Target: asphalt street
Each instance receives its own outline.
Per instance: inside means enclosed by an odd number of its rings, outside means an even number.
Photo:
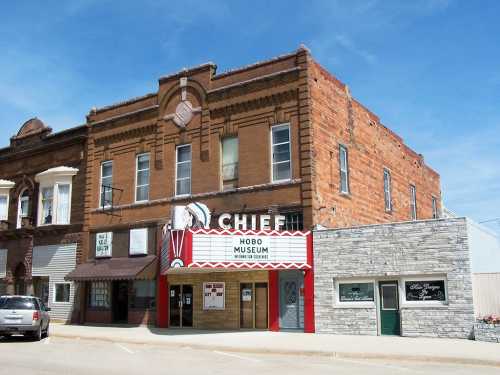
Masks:
[[[144,374],[215,374],[219,375],[266,374],[327,374],[331,375],[356,374],[384,375],[391,374],[500,374],[500,368],[415,362],[400,362],[377,360],[352,360],[310,356],[261,355],[210,350],[197,350],[187,347],[180,347],[176,349],[158,346],[74,339],[48,338],[36,343],[18,336],[7,339],[0,338],[0,374],[18,375],[39,374],[70,374],[74,375],[103,374],[109,375]]]

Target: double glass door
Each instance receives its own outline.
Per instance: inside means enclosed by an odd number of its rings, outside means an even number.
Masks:
[[[169,311],[170,309],[169,317],[170,327],[193,327],[193,285],[171,285],[169,289]]]

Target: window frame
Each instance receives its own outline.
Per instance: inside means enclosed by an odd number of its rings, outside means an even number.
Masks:
[[[176,146],[175,159],[175,178],[174,180],[175,186],[174,185],[175,191],[175,196],[178,197],[183,197],[190,196],[192,193],[192,145],[190,144],[184,144]],[[179,162],[178,159],[179,153],[179,149],[183,148],[184,147],[189,147],[190,153],[190,157],[189,161],[190,165],[190,173],[189,177],[184,177],[180,179],[185,180],[189,179],[189,193],[187,193],[179,194],[177,190],[178,174],[178,169],[179,163],[183,164],[184,163],[188,163],[188,161]]]
[[[388,168],[384,168],[383,171],[383,182],[384,196],[384,200],[385,212],[389,213],[392,212],[393,208],[392,201],[392,178],[390,170]],[[387,190],[386,187],[386,177],[388,178],[387,181]]]
[[[437,199],[435,196],[431,196],[432,214],[432,218],[435,219],[439,219],[439,217],[437,205]]]
[[[141,154],[136,155],[135,182],[135,203],[148,202],[150,199],[150,191],[151,169],[151,158],[149,152],[141,153]],[[138,185],[139,173],[139,172],[143,172],[147,170],[148,172],[148,183],[143,185]],[[138,188],[143,187],[144,187],[147,186],[147,199],[142,200],[138,200]],[[148,159],[148,168],[139,170],[139,158],[147,155]]]
[[[291,126],[291,122],[285,122],[287,123],[282,123],[271,126],[270,131],[270,149],[271,153],[270,158],[270,174],[271,182],[274,183],[287,182],[292,180],[293,176],[292,151]],[[289,148],[289,160],[277,162],[275,163],[273,159],[274,151],[275,146],[283,145],[284,144],[288,144]],[[281,164],[289,162],[289,173],[290,177],[285,179],[274,179],[274,164]],[[273,132],[280,128],[287,128],[288,132],[288,141],[274,144],[273,137]]]
[[[111,302],[112,304],[111,297],[112,299],[111,292],[112,294],[111,287],[111,283],[107,281],[91,281],[89,286],[88,299],[88,305],[90,309],[96,309],[107,310],[111,309]],[[93,293],[96,289],[94,286],[97,284],[99,284],[98,290],[102,292],[104,290],[107,292],[98,294],[106,297],[105,304],[97,306],[93,304],[92,297]],[[101,284],[105,286],[106,287],[101,287]]]
[[[410,184],[409,191],[410,189],[410,205],[409,203],[410,209],[410,218],[413,222],[417,220],[417,196],[416,187],[414,184]]]
[[[72,191],[72,182],[64,180],[59,180],[51,184],[40,184],[39,193],[39,197],[38,208],[39,206],[37,222],[38,226],[63,225],[71,225]],[[58,210],[59,212],[59,185],[69,185],[68,198],[68,216],[66,224],[60,221]],[[44,223],[43,216],[43,196],[42,196],[44,188],[52,188],[52,223]]]
[[[349,162],[349,155],[347,146],[343,144],[339,144],[339,192],[342,194],[346,195],[350,195],[350,183]],[[346,189],[345,192],[342,188],[342,177],[343,173],[345,174],[346,182]],[[342,170],[342,152],[344,152],[345,156],[345,166],[346,166],[345,170]]]
[[[444,275],[436,275],[434,276],[421,276],[401,277],[399,289],[400,299],[400,307],[411,307],[434,306],[449,306],[449,295],[447,277]],[[445,300],[443,301],[406,301],[406,281],[444,281]]]
[[[29,204],[31,199],[30,195],[24,196],[25,192],[29,192],[28,188],[24,188],[21,192],[18,197],[18,204],[17,213],[16,228],[19,229],[22,227],[22,219],[26,217],[29,217]],[[23,201],[27,201],[28,203],[28,211],[26,215],[27,216],[21,216],[22,212],[22,205]]]
[[[220,139],[220,177],[221,191],[225,191],[233,189],[237,187],[239,179],[239,142],[240,144],[238,135],[234,135],[230,136],[225,136]],[[230,139],[235,139],[237,144],[237,159],[236,163],[236,176],[231,179],[224,179],[224,142]],[[232,182],[233,180],[236,184],[236,186],[227,188],[227,190],[224,186],[225,182]]]
[[[377,290],[376,279],[334,279],[334,295],[333,304],[335,308],[376,308],[377,298]],[[372,301],[340,301],[340,284],[372,284],[374,296]]]
[[[6,201],[6,209],[5,213],[0,212],[0,221],[8,221],[9,212],[10,200],[10,194],[8,193],[0,193],[0,197],[5,197]]]
[[[63,304],[71,304],[71,282],[55,282],[53,285],[53,294],[52,303]],[[69,286],[68,301],[58,301],[56,300],[57,294],[57,286],[59,285],[67,285]]]
[[[114,166],[113,160],[107,160],[100,163],[100,175],[99,196],[99,207],[102,208],[108,208],[112,206],[112,204],[110,204],[104,205],[103,198],[103,171],[104,167],[107,163],[111,165],[111,188],[113,184],[113,180]]]

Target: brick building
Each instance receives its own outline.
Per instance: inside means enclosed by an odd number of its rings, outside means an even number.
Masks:
[[[102,108],[92,109],[87,118],[89,135],[87,151],[84,231],[89,233],[89,246],[85,254],[86,261],[67,277],[81,285],[82,321],[144,323],[205,328],[304,328],[311,304],[312,269],[299,267],[295,270],[272,268],[235,272],[231,268],[207,270],[158,270],[158,246],[162,239],[162,227],[171,220],[174,207],[200,202],[210,209],[213,227],[219,227],[221,222],[240,230],[256,227],[305,232],[314,227],[336,227],[432,218],[440,211],[440,176],[425,164],[422,156],[409,149],[398,136],[380,123],[379,119],[351,96],[348,88],[315,62],[307,49],[301,47],[296,52],[220,74],[212,62],[159,78],[156,92]],[[224,288],[225,309],[209,310],[202,301],[207,287]]]
[[[73,308],[74,297],[77,293],[75,284],[64,279],[67,273],[73,270],[82,257],[85,237],[82,232],[84,215],[85,170],[86,126],[79,127],[53,134],[51,129],[35,118],[24,123],[17,134],[10,139],[10,146],[0,150],[0,294],[27,294],[39,296],[50,309],[52,318],[65,321],[78,318],[79,311]]]

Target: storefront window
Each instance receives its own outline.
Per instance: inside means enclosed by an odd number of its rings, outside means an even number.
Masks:
[[[368,283],[339,283],[339,302],[361,302],[374,301],[374,286],[372,282]]]
[[[89,306],[95,308],[109,308],[110,304],[109,291],[109,284],[106,282],[102,282],[91,282],[90,285],[89,302]]]
[[[444,280],[423,280],[419,281],[405,281],[405,294],[407,302],[424,301],[438,301],[442,302],[446,301],[445,282]]]
[[[131,297],[131,308],[150,309],[155,308],[156,296],[156,286],[154,280],[135,280],[133,283],[133,294]]]
[[[65,303],[70,302],[70,284],[68,283],[56,283],[55,286],[55,291],[54,302],[63,302]]]

